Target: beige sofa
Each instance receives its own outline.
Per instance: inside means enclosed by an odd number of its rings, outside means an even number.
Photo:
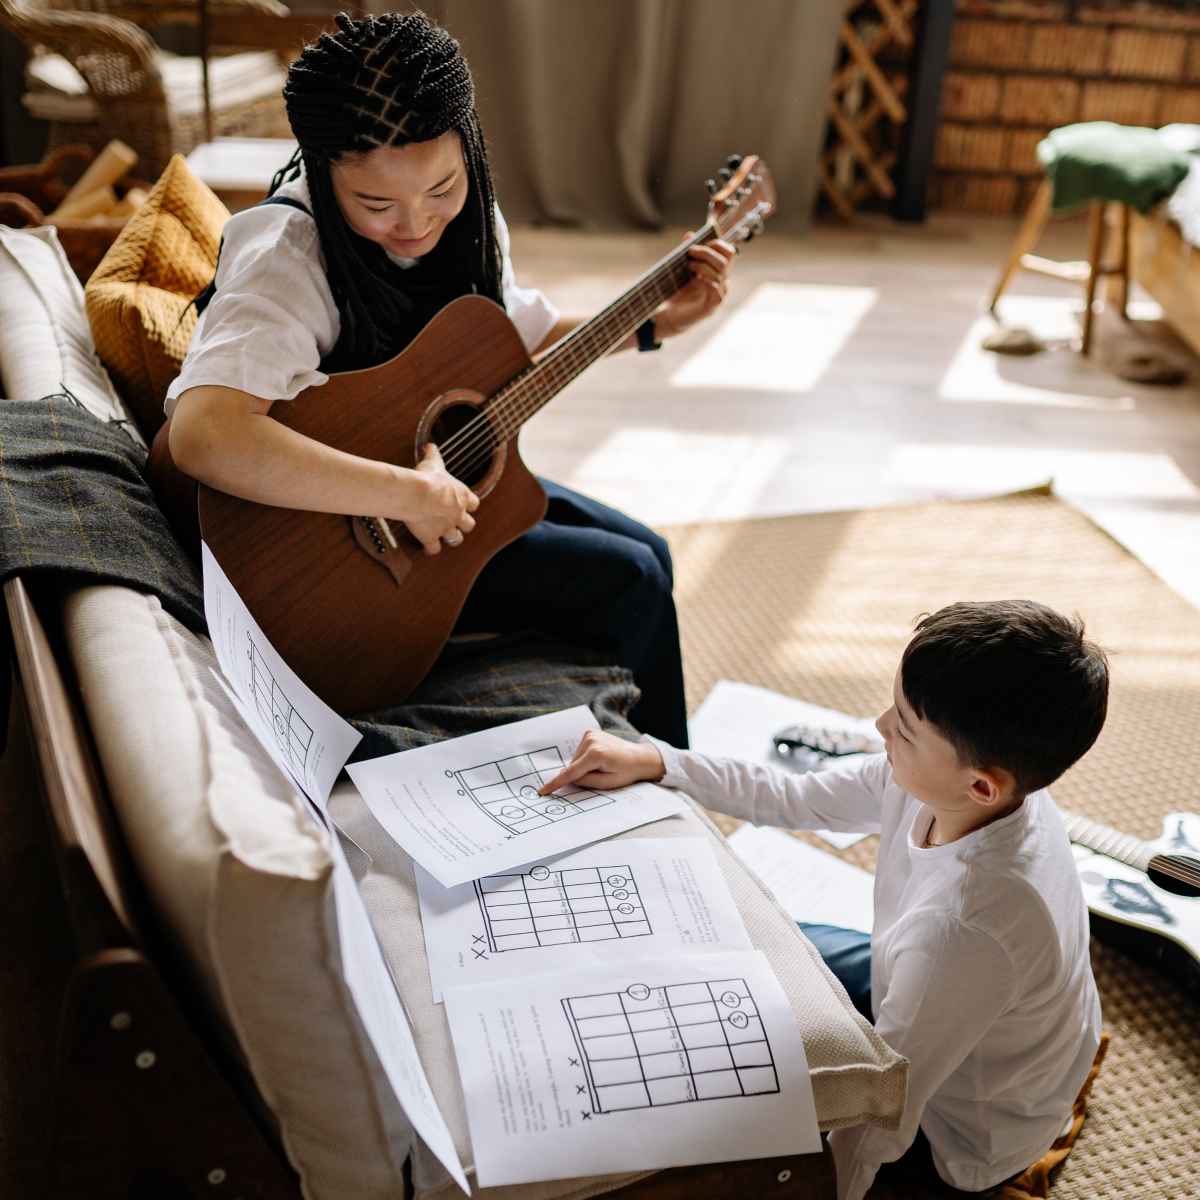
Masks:
[[[135,1065],[113,1081],[107,1122],[156,1122],[127,1138],[133,1163],[66,1163],[63,1178],[92,1178],[97,1191],[63,1189],[61,1194],[127,1195],[121,1169],[136,1171],[138,1149],[173,1139],[189,1147],[185,1183],[214,1196],[302,1195],[318,1200],[399,1200],[409,1188],[417,1197],[452,1197],[458,1190],[413,1133],[376,1060],[341,973],[333,925],[329,834],[310,819],[213,680],[213,647],[168,615],[154,597],[116,586],[82,586],[63,596],[41,595],[32,615],[58,628],[59,641],[37,650],[26,590],[9,583],[6,598],[24,632],[17,638],[23,685],[43,724],[64,721],[46,701],[46,663],[62,672],[67,702],[77,704],[94,754],[136,890],[147,901],[148,921],[128,920],[132,949],[161,974],[177,1010],[151,1045],[112,1012],[94,1032],[100,1046],[119,1045],[116,1061]],[[702,811],[658,823],[636,834],[710,838],[753,942],[767,955],[790,999],[810,1063],[818,1118],[823,1129],[868,1121],[894,1126],[903,1104],[907,1065],[874,1034],[778,903],[732,853]],[[67,388],[103,421],[125,416],[124,408],[91,350],[80,290],[51,231],[0,231],[0,373],[7,396],[31,399]],[[331,800],[332,814],[367,856],[355,855],[359,887],[413,1027],[423,1064],[468,1172],[472,1158],[463,1100],[443,1008],[432,1003],[411,863],[376,824],[345,777]],[[635,1175],[491,1189],[483,1194],[522,1200],[600,1195],[672,1195],[686,1173],[688,1195],[832,1196],[829,1162],[811,1158],[663,1172],[639,1183]],[[70,769],[44,744],[40,762],[63,813],[87,791],[84,768]],[[199,1038],[190,1070],[148,1104],[137,1089],[164,1084],[177,1039]],[[240,1114],[210,1146],[220,1122],[197,1123],[193,1099],[211,1093]],[[65,1105],[60,1144],[85,1157],[93,1144],[74,1126],[87,1115]],[[287,1157],[282,1171],[255,1149],[230,1147],[233,1127]],[[108,843],[95,840],[84,856],[102,865]]]

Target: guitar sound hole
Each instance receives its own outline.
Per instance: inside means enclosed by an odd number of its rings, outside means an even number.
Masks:
[[[430,431],[430,438],[440,449],[448,471],[468,486],[474,488],[485,478],[496,456],[499,446],[492,426],[476,407],[465,404],[452,404],[437,416]]]
[[[1182,855],[1156,855],[1151,859],[1146,872],[1151,882],[1169,893],[1180,896],[1193,897],[1200,895],[1200,861]],[[1186,878],[1180,879],[1178,874],[1183,874]]]

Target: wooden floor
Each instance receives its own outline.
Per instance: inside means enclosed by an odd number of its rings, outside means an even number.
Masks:
[[[1200,364],[1168,334],[1166,345],[1197,368],[1188,384],[1170,387],[1129,384],[1106,367],[1109,358],[1143,339],[1162,340],[1154,306],[1142,297],[1128,326],[1108,314],[1100,322],[1092,361],[1076,354],[1081,289],[1025,274],[1017,276],[1000,308],[1006,323],[1028,326],[1051,347],[1027,359],[994,355],[979,344],[994,327],[983,306],[1016,226],[1007,220],[937,216],[922,227],[871,219],[858,229],[819,224],[806,239],[765,234],[739,256],[729,299],[716,316],[651,356],[626,353],[595,366],[532,420],[523,437],[524,457],[539,471],[656,524],[831,509],[1005,490],[1053,476],[1060,491],[1092,513],[1171,582],[1200,602],[1200,453]],[[564,311],[588,316],[619,292],[682,234],[601,234],[520,228],[514,231],[514,258],[520,282],[540,285]],[[1075,259],[1085,254],[1086,227],[1077,220],[1052,225],[1040,252]]]

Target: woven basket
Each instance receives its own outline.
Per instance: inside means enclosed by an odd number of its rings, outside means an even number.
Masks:
[[[1113,75],[1132,78],[1177,80],[1182,77],[1188,47],[1185,39],[1175,34],[1127,29],[1112,30],[1109,45],[1108,72]]]
[[[995,170],[1003,167],[1008,156],[1009,131],[1001,128],[943,123],[938,132],[935,150],[935,165],[939,167],[964,169]]]
[[[1001,90],[1000,76],[949,72],[944,77],[942,89],[942,119],[947,120],[978,120],[993,116],[998,108]]]
[[[1018,22],[964,19],[960,17],[953,26],[950,61],[953,66],[979,67],[993,69],[1025,66],[1027,62],[1031,27]]]
[[[1164,90],[1160,94],[1160,101],[1157,115],[1154,124],[1163,125],[1175,122],[1190,123],[1200,123],[1200,88]]]
[[[935,176],[935,207],[947,211],[974,213],[993,215],[1010,215],[1015,211],[1020,191],[1017,177],[958,174],[946,174],[939,172]]]
[[[1044,129],[1018,129],[1010,131],[1008,150],[1007,166],[1010,170],[1023,175],[1035,174],[1039,176],[1043,174],[1042,165],[1036,154],[1036,148],[1048,131]]]
[[[1034,27],[1030,41],[1028,65],[1032,70],[1061,71],[1068,74],[1103,74],[1108,54],[1108,32],[1101,28],[1089,28],[1055,23]]]
[[[78,220],[65,219],[49,222],[40,208],[27,198],[17,193],[0,193],[0,223],[15,228],[33,228],[53,224],[68,261],[81,283],[85,283],[124,227],[127,218],[115,218],[101,217]]]
[[[1001,114],[1006,121],[1024,124],[1064,125],[1076,121],[1080,102],[1080,84],[1073,79],[1023,76],[1011,76],[1005,80],[1001,109]]]
[[[53,210],[62,200],[71,185],[95,156],[93,149],[87,145],[71,144],[58,147],[47,154],[41,163],[0,168],[0,193],[20,195],[45,212]]]
[[[1091,81],[1084,86],[1080,117],[1082,121],[1106,120],[1128,125],[1143,126],[1155,126],[1158,115],[1161,89],[1152,84],[1103,83]]]
[[[987,16],[1042,20],[1061,20],[1066,18],[1072,5],[1070,0],[957,0],[956,11],[961,14],[978,14]]]
[[[1200,81],[1200,36],[1189,38],[1189,49],[1186,68],[1186,75],[1189,80]]]

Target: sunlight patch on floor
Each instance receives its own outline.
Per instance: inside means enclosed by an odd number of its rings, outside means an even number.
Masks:
[[[768,283],[760,285],[692,356],[675,371],[669,381],[673,387],[724,387],[794,393],[812,390],[879,297],[877,288]]]
[[[1029,356],[1006,355],[983,349],[983,341],[998,328],[994,320],[984,314],[968,329],[940,383],[937,393],[942,400],[955,403],[998,403],[1088,409],[1098,411],[1133,411],[1138,403],[1130,385],[1079,354],[1072,345],[1079,335],[1075,301],[1056,297],[1006,296],[1001,307],[1004,327],[1025,327],[1050,348]]]
[[[1055,490],[1066,496],[1095,496],[1147,500],[1190,500],[1200,497],[1200,489],[1183,473],[1168,454],[1109,451],[1083,451],[1055,448],[1004,447],[935,443],[903,443],[891,450],[884,474],[889,483],[906,488],[925,488],[938,493],[977,494],[1024,488],[1053,478]]]

